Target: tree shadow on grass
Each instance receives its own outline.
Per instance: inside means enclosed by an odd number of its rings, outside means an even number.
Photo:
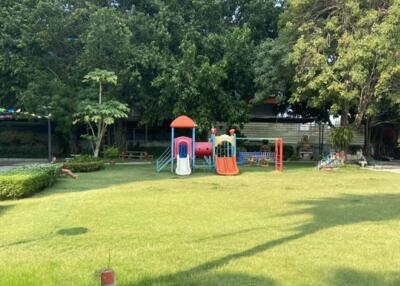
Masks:
[[[15,206],[13,205],[8,204],[6,205],[0,205],[0,215],[2,215],[6,212],[13,207]]]
[[[376,222],[396,219],[400,219],[400,195],[394,194],[381,194],[377,195],[343,195],[339,197],[331,197],[320,199],[299,201],[294,204],[305,207],[304,209],[287,214],[288,216],[299,215],[312,215],[312,220],[297,227],[296,230],[304,236],[314,233],[320,230],[364,222]]]
[[[169,281],[185,281],[189,277],[194,277],[224,266],[239,259],[253,256],[284,244],[313,234],[319,231],[339,226],[343,226],[365,222],[376,222],[396,219],[400,219],[400,195],[390,194],[382,194],[378,195],[343,195],[339,197],[334,197],[312,200],[306,200],[295,203],[297,206],[306,206],[298,211],[287,214],[287,216],[306,215],[312,215],[311,220],[295,228],[296,233],[257,245],[248,249],[227,255],[198,265],[186,270],[156,278],[151,281],[147,279],[143,283],[133,284],[131,285],[164,285],[158,284],[161,280],[164,284]],[[255,285],[269,285],[260,283]],[[341,284],[344,285],[353,285],[351,284]]]
[[[214,176],[214,173],[208,172],[198,172],[188,177],[176,175],[166,171],[159,173],[156,172],[155,165],[130,165],[126,166],[109,166],[102,170],[88,173],[79,173],[80,177],[77,181],[63,175],[54,186],[43,191],[35,195],[34,198],[46,197],[50,195],[75,192],[84,192],[132,183],[137,183],[149,181],[155,182],[165,180],[184,180],[209,176]]]
[[[82,227],[75,227],[73,228],[69,228],[59,229],[57,232],[57,234],[65,236],[75,236],[84,234],[88,232],[88,228]]]
[[[182,276],[166,277],[162,278],[156,281],[151,278],[145,279],[147,278],[142,279],[139,283],[133,282],[123,283],[118,283],[118,285],[123,286],[134,286],[138,285],[143,286],[193,286],[197,285],[218,286],[256,286],[260,285],[265,286],[278,286],[277,282],[272,279],[267,277],[257,276],[252,276],[241,273],[223,272],[219,273],[204,273],[200,275],[181,277]]]
[[[243,234],[256,231],[258,230],[265,229],[265,227],[255,227],[253,228],[243,229],[238,231],[226,233],[219,234],[206,237],[194,240],[191,242],[200,242],[208,240],[213,240],[228,237]]]
[[[89,230],[88,228],[84,227],[74,227],[72,228],[68,228],[60,229],[55,232],[48,233],[44,235],[37,237],[25,239],[23,239],[9,243],[1,245],[0,244],[0,249],[3,248],[19,245],[27,244],[41,241],[50,240],[54,238],[58,235],[63,236],[73,236],[82,235],[88,232]]]
[[[329,286],[344,286],[342,285],[351,286],[396,286],[400,285],[400,272],[385,272],[381,273],[371,272],[364,272],[346,268],[342,268],[334,271],[334,272],[328,283]]]
[[[155,165],[151,164],[152,165],[126,165],[108,166],[104,169],[99,171],[87,173],[80,173],[80,177],[77,181],[63,175],[54,186],[43,191],[35,195],[34,198],[46,197],[50,195],[66,193],[81,192],[91,191],[101,189],[132,183],[149,182],[154,182],[166,180],[181,181],[193,180],[197,178],[212,177],[218,176],[214,171],[208,170],[209,171],[200,170],[196,171],[190,176],[179,176],[170,172],[168,168],[159,173],[156,172]],[[255,167],[247,167],[241,168],[241,173],[270,173],[275,172],[274,166],[267,167],[269,168]],[[310,168],[300,164],[298,165],[291,165],[286,168],[289,170],[299,170],[305,168]]]

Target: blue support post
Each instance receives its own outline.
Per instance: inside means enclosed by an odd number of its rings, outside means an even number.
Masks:
[[[171,171],[173,174],[174,170],[174,128],[171,128]]]
[[[236,137],[236,133],[232,136],[234,136],[234,143],[232,147],[233,151],[232,149],[233,156],[236,156],[236,143],[237,145]]]
[[[196,159],[195,150],[195,143],[196,145],[195,136],[195,128],[192,128],[192,171],[196,170],[195,169],[195,157]]]
[[[215,164],[214,160],[215,162],[215,135],[213,134],[211,134],[212,150],[212,156],[211,161],[212,159],[211,163],[213,169],[215,165]]]

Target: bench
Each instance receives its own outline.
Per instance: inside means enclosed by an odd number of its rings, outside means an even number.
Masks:
[[[359,154],[353,155],[348,154],[347,156],[347,160],[350,162],[354,162],[358,164],[363,168],[367,166],[365,165],[368,165],[368,163],[364,156]]]
[[[313,152],[309,151],[300,151],[299,154],[301,159],[306,160],[311,160],[313,157]]]
[[[153,156],[148,154],[146,151],[125,151],[127,152],[122,152],[120,155],[120,159],[123,160],[127,159],[144,160],[148,160],[153,158]]]

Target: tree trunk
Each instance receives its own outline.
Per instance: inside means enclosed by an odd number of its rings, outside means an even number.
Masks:
[[[94,153],[93,154],[94,158],[98,158],[101,146],[102,139],[104,134],[103,125],[102,121],[99,121],[97,125],[97,136],[95,143]]]
[[[366,95],[361,101],[358,107],[358,111],[355,118],[355,124],[356,128],[359,128],[361,124],[367,110],[369,103],[371,95]]]
[[[97,139],[94,151],[94,158],[98,158],[100,150],[101,142],[102,141],[98,140]]]
[[[125,151],[126,141],[126,121],[124,120],[120,120],[115,124],[115,128],[114,139],[116,147],[121,151]]]
[[[348,119],[349,109],[349,102],[347,100],[343,100],[342,104],[341,119],[341,126],[344,127],[348,125],[349,123]]]

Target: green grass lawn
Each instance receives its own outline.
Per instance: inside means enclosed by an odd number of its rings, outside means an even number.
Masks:
[[[115,166],[96,173],[82,174],[79,180],[63,178],[54,187],[29,199],[0,202],[0,285],[58,285],[99,285],[98,271],[108,265],[108,256],[111,251],[111,266],[116,270],[118,286],[139,285],[186,285],[251,286],[310,285],[341,286],[345,285],[378,286],[400,285],[400,174],[366,171],[348,168],[330,173],[318,172],[314,168],[298,165],[289,168],[282,174],[258,168],[244,170],[239,177],[223,177],[201,171],[190,177],[179,177],[166,173],[156,174],[153,166]]]

